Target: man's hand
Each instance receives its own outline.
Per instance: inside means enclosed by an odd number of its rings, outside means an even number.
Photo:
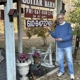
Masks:
[[[62,38],[57,38],[56,41],[62,41]]]
[[[51,31],[50,27],[45,27],[50,31]]]

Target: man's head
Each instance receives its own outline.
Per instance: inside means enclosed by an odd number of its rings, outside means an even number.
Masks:
[[[64,21],[64,15],[61,13],[57,15],[57,21],[60,23],[58,24],[62,24]]]

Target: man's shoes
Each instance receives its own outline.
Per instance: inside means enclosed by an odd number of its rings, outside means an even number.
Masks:
[[[64,73],[59,72],[57,75],[59,77],[61,77]]]
[[[74,78],[74,74],[71,74],[70,76],[71,80],[74,80],[75,76]]]

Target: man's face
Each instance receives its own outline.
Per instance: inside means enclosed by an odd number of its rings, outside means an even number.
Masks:
[[[60,25],[61,24],[62,24],[64,20],[64,17],[61,15],[60,14],[57,18],[57,19]]]

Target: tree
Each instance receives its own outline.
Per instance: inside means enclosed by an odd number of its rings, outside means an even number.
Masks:
[[[42,38],[43,42],[43,46],[47,45],[46,44],[46,39],[49,35],[49,33],[48,33],[46,28],[42,27],[39,27],[41,28],[37,28],[39,29],[37,35],[37,36]]]
[[[77,54],[77,50],[79,47],[80,34],[80,0],[74,1],[76,0],[73,0],[74,8],[74,10],[70,12],[69,19],[70,22],[75,25],[74,28],[73,34],[74,32],[76,36],[75,48],[73,57],[76,59]]]
[[[29,39],[34,35],[38,35],[37,36],[42,38],[43,42],[43,46],[47,46],[46,45],[47,40],[46,39],[49,35],[49,34],[46,28],[44,27],[35,27],[31,28],[28,28],[24,29],[24,31],[26,35]],[[54,26],[55,26],[54,24],[51,28],[51,30],[54,30]]]

